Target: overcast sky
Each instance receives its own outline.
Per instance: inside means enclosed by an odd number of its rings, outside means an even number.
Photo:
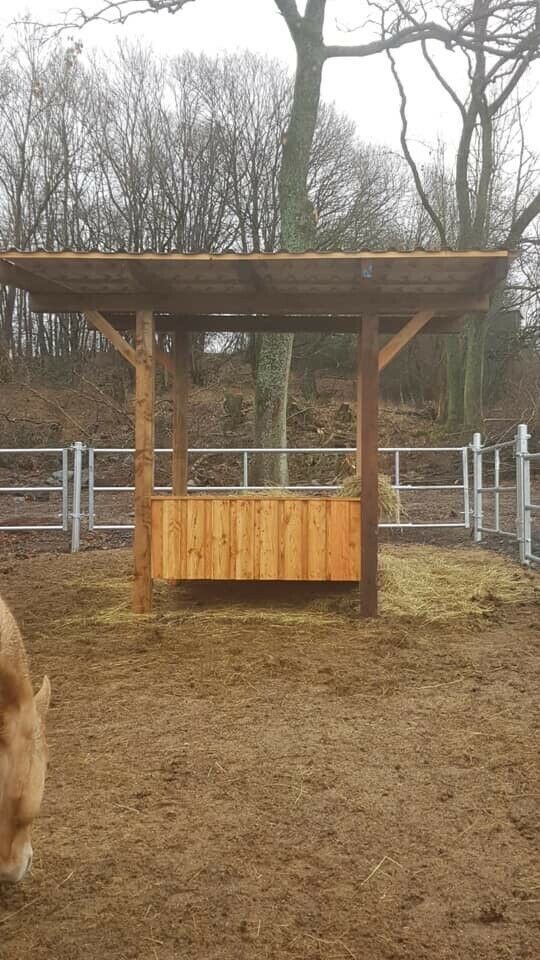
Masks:
[[[97,47],[111,52],[117,37],[139,37],[159,51],[171,54],[185,49],[210,53],[247,48],[279,59],[293,68],[295,60],[294,48],[285,25],[272,0],[196,0],[174,16],[168,14],[137,16],[122,27],[114,28],[101,23],[88,27],[80,34],[86,47]],[[398,100],[386,57],[380,55],[366,59],[331,60],[324,67],[323,96],[353,118],[362,139],[374,143],[383,143],[399,151],[399,128]],[[411,46],[398,54],[409,96],[409,129],[411,146],[421,160],[426,160],[430,149],[439,138],[455,147],[458,125],[457,109],[437,85],[431,73],[425,68],[420,53]],[[356,26],[359,8],[366,11],[366,5],[355,0],[329,0],[325,39],[330,42],[357,43],[367,39],[364,31],[348,34],[339,28]],[[0,27],[27,13],[41,22],[58,22],[62,12],[71,5],[70,0],[0,0]],[[540,152],[540,96],[537,87],[528,99],[529,116],[526,121],[530,146]],[[459,54],[438,51],[438,63],[449,70],[458,87],[462,75]],[[86,10],[96,9],[99,0],[78,0]],[[535,82],[540,78],[536,69]],[[299,0],[300,8],[306,4]]]

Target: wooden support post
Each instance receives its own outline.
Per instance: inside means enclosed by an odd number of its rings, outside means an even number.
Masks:
[[[173,392],[172,457],[172,491],[174,496],[185,496],[187,492],[188,460],[187,448],[188,444],[187,433],[188,368],[189,364],[189,334],[183,330],[176,330],[174,344],[174,372],[172,388]]]
[[[137,311],[136,316],[136,405],[135,444],[135,511],[134,556],[135,577],[133,607],[135,613],[146,613],[151,611],[152,601],[151,547],[151,499],[153,491],[154,465],[154,402],[155,374],[154,351],[155,347],[153,315],[151,311]]]
[[[362,478],[361,501],[361,580],[360,588],[361,612],[364,617],[376,617],[378,610],[378,593],[377,578],[378,556],[378,397],[379,385],[378,356],[378,317],[374,315],[363,315],[359,337],[359,367],[361,418],[360,439]]]
[[[357,477],[361,482],[362,476],[362,370],[361,366],[362,346],[362,341],[361,332],[359,332],[357,338],[357,371],[356,394],[356,473]]]

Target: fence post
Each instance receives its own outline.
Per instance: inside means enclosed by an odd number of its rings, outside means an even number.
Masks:
[[[89,531],[93,530],[95,514],[95,497],[94,493],[95,471],[95,465],[94,448],[90,446],[88,449],[88,529]]]
[[[522,564],[528,564],[528,558],[532,550],[531,515],[527,508],[531,501],[530,478],[530,464],[528,458],[528,442],[529,436],[526,424],[518,424],[515,440],[516,468],[516,499],[517,515],[516,522],[519,551],[519,559]]]
[[[463,490],[464,514],[464,525],[466,529],[470,529],[470,516],[469,471],[469,450],[467,446],[462,447],[462,468]]]
[[[400,451],[396,450],[394,454],[395,461],[394,465],[395,473],[395,486],[397,502],[396,516],[396,520],[399,524],[401,521],[401,505],[400,486],[401,482],[400,465]]]
[[[494,481],[495,491],[494,495],[495,503],[495,519],[494,526],[497,533],[500,533],[500,489],[499,491],[500,483],[500,451],[497,447],[494,452]]]
[[[481,542],[482,538],[483,513],[482,492],[482,442],[480,432],[473,433],[472,441],[473,463],[473,536],[474,542]]]
[[[76,441],[73,445],[74,457],[72,504],[72,525],[71,552],[78,552],[80,548],[81,508],[82,468],[82,461],[83,445],[80,441]]]
[[[62,523],[63,529],[66,533],[69,528],[69,451],[66,446],[62,451]]]

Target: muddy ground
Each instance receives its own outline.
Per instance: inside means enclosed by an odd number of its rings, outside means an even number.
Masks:
[[[42,815],[36,830],[33,875],[18,887],[0,891],[0,955],[3,960],[228,960],[239,958],[414,960],[524,960],[540,956],[538,809],[538,675],[539,609],[534,603],[494,608],[486,617],[436,625],[399,617],[361,625],[339,595],[283,597],[273,584],[256,593],[199,588],[158,590],[155,616],[133,620],[128,611],[130,553],[118,550],[3,559],[0,564],[1,587],[23,625],[37,683],[46,670],[52,679],[54,697],[49,719],[50,771]]]

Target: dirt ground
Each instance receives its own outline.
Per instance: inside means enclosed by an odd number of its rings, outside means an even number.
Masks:
[[[49,719],[50,769],[42,816],[35,831],[33,875],[18,887],[0,891],[0,957],[5,960],[228,960],[239,958],[395,960],[524,960],[540,956],[540,867],[538,859],[538,676],[539,608],[535,602],[493,605],[476,618],[433,625],[407,616],[359,624],[349,595],[333,590],[283,595],[275,584],[248,590],[160,587],[154,616],[135,620],[128,610],[130,557],[125,549],[0,559],[1,588],[23,625],[37,684],[45,670],[51,676],[54,697]]]

